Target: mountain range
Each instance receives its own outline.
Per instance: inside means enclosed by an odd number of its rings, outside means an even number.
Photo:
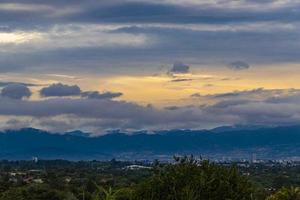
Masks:
[[[254,153],[258,159],[290,159],[299,160],[300,156],[300,126],[290,126],[286,127],[221,127],[210,130],[174,130],[158,131],[154,133],[141,132],[126,134],[119,131],[96,137],[89,137],[89,135],[80,131],[69,132],[62,134],[55,134],[40,130],[31,128],[16,130],[8,130],[0,133],[0,159],[18,160],[21,159],[31,159],[33,156],[44,159],[94,160],[92,159],[105,160],[114,158],[123,160],[146,159],[171,159],[173,155],[183,155],[192,154],[198,156],[202,156],[206,158],[215,159],[227,158],[250,159]]]

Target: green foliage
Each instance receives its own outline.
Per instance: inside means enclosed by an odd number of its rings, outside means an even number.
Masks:
[[[149,165],[138,161],[132,162],[123,162],[114,160],[110,161],[80,161],[76,162],[59,160],[49,161],[40,161],[37,163],[26,161],[0,161],[0,200],[112,200],[299,200],[300,173],[300,165],[295,164],[265,163],[249,164],[251,163],[236,163],[237,168],[232,164],[224,163],[218,164],[207,161],[197,161],[191,157],[175,157],[175,164],[162,164],[157,161]],[[126,167],[133,164],[147,166],[150,168],[144,169],[130,170]],[[36,180],[42,180],[42,182],[36,182]]]
[[[0,200],[25,200],[24,194],[25,192],[23,189],[19,188],[14,188],[9,190],[8,190],[1,194],[3,195],[0,196]]]
[[[190,157],[186,157],[182,158],[176,158],[176,165],[167,165],[157,169],[156,174],[148,181],[140,185],[137,189],[135,198],[139,200],[224,200],[228,199],[235,200],[248,200],[252,199],[253,188],[246,178],[240,175],[236,167],[227,168],[219,166],[208,161],[197,161]]]
[[[68,191],[65,195],[65,196],[63,200],[78,200],[78,198],[76,198],[74,194],[69,192]]]
[[[5,192],[1,195],[0,200],[61,200],[62,198],[61,194],[58,192],[48,187],[36,185],[32,185],[34,186],[25,187],[13,188]]]
[[[118,190],[114,190],[110,187],[106,190],[105,188],[98,186],[97,185],[98,190],[96,192],[93,196],[92,200],[116,200],[117,196],[119,191]]]
[[[298,187],[291,187],[287,188],[285,187],[279,190],[279,191],[267,198],[267,200],[300,200],[300,188]]]
[[[131,200],[133,199],[134,191],[133,189],[129,188],[122,188],[118,190],[118,193],[116,197],[116,200]]]

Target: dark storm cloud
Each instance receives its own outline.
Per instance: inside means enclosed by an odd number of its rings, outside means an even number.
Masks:
[[[7,84],[1,91],[1,96],[13,99],[18,99],[29,98],[31,95],[32,94],[30,90],[26,85],[20,84]]]
[[[56,83],[58,84],[53,84],[47,87],[45,87],[40,90],[40,95],[46,97],[52,97],[57,96],[55,97],[68,96],[75,96],[80,95],[81,91],[79,87],[76,85],[65,85],[61,83]]]

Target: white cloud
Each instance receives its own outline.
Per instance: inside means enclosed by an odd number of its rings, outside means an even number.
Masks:
[[[24,51],[28,52],[31,51],[50,50],[54,49],[71,48],[100,47],[138,47],[150,45],[153,41],[148,35],[144,34],[118,33],[110,32],[112,26],[90,25],[86,25],[80,24],[76,25],[72,25],[55,25],[51,28],[45,31],[39,30],[27,32],[26,31],[8,32],[0,32],[0,45],[5,45],[6,48],[1,50],[6,52],[13,51]]]
[[[0,32],[0,45],[3,44],[19,44],[28,43],[32,41],[36,41],[41,39],[42,38],[42,34],[38,32],[14,32],[8,33],[4,32]]]
[[[33,4],[25,3],[27,4],[19,3],[0,3],[0,10],[5,11],[17,11],[34,12],[39,12],[52,11],[55,9],[52,7],[47,5],[37,4]]]
[[[151,2],[159,4],[171,4],[181,6],[192,6],[202,8],[210,8],[227,9],[238,10],[257,11],[261,11],[263,12],[267,10],[284,8],[285,7],[292,7],[296,5],[299,5],[299,2],[292,0],[268,0],[264,1],[244,0],[151,0]],[[136,0],[129,0],[132,1],[136,2]]]
[[[130,46],[134,47],[147,45],[150,40],[146,35],[142,34],[117,33],[108,32],[106,28],[101,26],[95,25],[62,25],[64,26],[57,25],[50,29],[46,34],[43,41],[35,45],[40,45],[51,48],[63,48],[86,47],[101,47],[124,46]]]
[[[129,33],[118,31],[125,28],[129,28],[133,27],[149,29],[157,28],[166,29],[186,30],[197,31],[209,31],[216,32],[220,31],[237,32],[241,31],[258,32],[288,31],[297,29],[298,25],[293,23],[275,22],[269,22],[235,23],[213,25],[212,24],[196,23],[198,24],[154,23],[134,23],[112,24],[73,24],[55,25],[47,30],[4,32],[0,32],[0,45],[6,45],[6,47],[14,49],[19,49],[23,47],[28,50],[43,50],[60,48],[101,47],[127,46],[129,47],[150,46],[156,42],[155,38],[143,33]],[[2,49],[2,51],[10,51],[6,50]],[[7,45],[12,44],[12,47]]]
[[[37,13],[42,14],[42,16],[53,18],[57,17],[61,17],[81,12],[82,8],[78,5],[61,6],[57,6],[48,4],[44,4],[22,3],[0,3],[0,11],[14,12]]]

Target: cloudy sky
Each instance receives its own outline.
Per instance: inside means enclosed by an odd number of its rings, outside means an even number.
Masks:
[[[284,125],[299,124],[300,117],[300,2],[295,0],[113,0],[106,1],[88,0],[62,1],[58,0],[0,0],[0,129],[16,129],[24,127],[34,127],[56,132],[80,130],[101,134],[113,129],[121,129],[126,131],[168,129],[198,129],[237,124],[248,125]]]

